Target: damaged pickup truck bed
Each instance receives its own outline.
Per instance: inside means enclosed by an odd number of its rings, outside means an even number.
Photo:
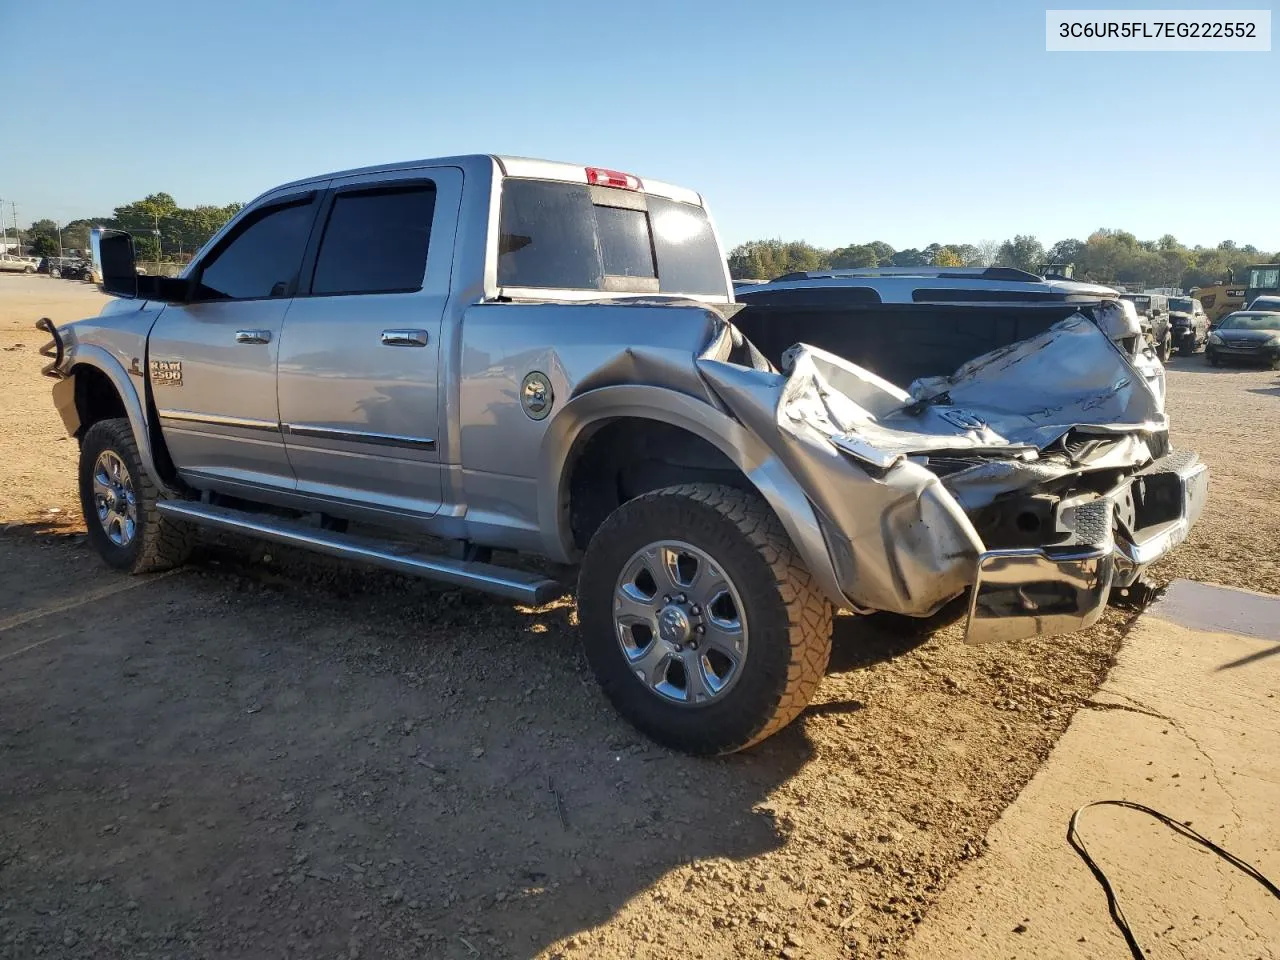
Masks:
[[[1097,621],[1109,595],[1182,540],[1204,505],[1208,473],[1193,454],[1170,453],[1162,366],[1143,344],[1133,307],[1115,300],[1082,308],[1039,334],[970,361],[952,375],[898,387],[834,355],[798,344],[776,370],[733,324],[736,305],[716,233],[699,194],[616,171],[508,157],[467,156],[347,171],[280,186],[247,205],[176,278],[139,277],[127,233],[94,231],[96,265],[113,300],[97,318],[46,329],[55,404],[80,446],[79,488],[91,542],[110,565],[142,574],[183,562],[198,525],[229,530],[538,604],[563,593],[562,583],[519,562],[518,553],[576,567],[581,640],[594,673],[620,712],[654,739],[701,755],[739,750],[770,736],[800,714],[826,671],[834,610],[927,616],[967,596],[971,642],[1074,631]]]
[[[1207,498],[1208,470],[1193,453],[1169,452],[1163,368],[1137,335],[1138,320],[1119,300],[1082,310],[1035,336],[969,361],[951,376],[917,380],[907,391],[825,351],[798,345],[783,358],[788,375],[765,383],[737,368],[701,359],[699,367],[736,416],[764,436],[773,428],[779,456],[809,480],[806,486],[819,513],[844,594],[857,609],[928,616],[964,592],[970,596],[967,638],[972,642],[1074,631],[1097,622],[1111,590],[1131,587],[1146,566],[1184,540]],[[862,476],[848,475],[845,460],[856,462]]]

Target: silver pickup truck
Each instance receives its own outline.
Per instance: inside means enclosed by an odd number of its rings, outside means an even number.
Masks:
[[[714,226],[698,193],[618,171],[506,157],[464,156],[340,172],[280,186],[246,205],[176,278],[138,276],[128,234],[95,230],[94,257],[111,301],[98,317],[60,326],[43,319],[55,405],[80,448],[79,488],[91,542],[111,566],[141,574],[182,563],[203,524],[539,604],[566,592],[545,570],[576,566],[581,637],[591,666],[618,711],[659,742],[697,754],[730,753],[768,737],[799,715],[824,675],[834,614],[882,611],[923,618],[965,605],[970,642],[1076,631],[1097,621],[1109,597],[1186,536],[1206,497],[1207,472],[1194,455],[1170,452],[1162,367],[1143,344],[1133,306],[1117,301],[1081,310],[1040,335],[971,361],[953,375],[900,388],[841,358],[799,344],[776,370],[731,323],[738,308]]]

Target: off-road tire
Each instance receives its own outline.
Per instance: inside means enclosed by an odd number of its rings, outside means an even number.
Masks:
[[[1181,356],[1190,356],[1194,355],[1197,349],[1197,345],[1194,340],[1189,344],[1181,344],[1178,351]]]
[[[831,653],[832,609],[799,557],[776,516],[760,497],[731,487],[703,482],[669,487],[645,494],[618,507],[591,538],[582,564],[578,590],[580,622],[585,655],[607,697],[624,717],[658,743],[694,755],[728,754],[757,744],[792,722],[808,704],[825,673]],[[748,630],[747,650],[736,685],[706,705],[689,706],[665,702],[634,675],[621,649],[613,617],[613,595],[625,564],[641,547],[664,538],[686,542],[706,553],[720,565],[741,594]]]
[[[109,566],[136,574],[159,572],[180,565],[188,558],[195,541],[195,533],[190,525],[164,516],[157,508],[156,503],[166,497],[142,468],[136,443],[128,419],[119,418],[100,421],[92,425],[82,438],[79,465],[79,492],[89,541]],[[111,449],[122,459],[129,473],[136,499],[136,533],[130,543],[120,546],[111,541],[98,518],[95,506],[93,486],[93,471],[100,453]]]

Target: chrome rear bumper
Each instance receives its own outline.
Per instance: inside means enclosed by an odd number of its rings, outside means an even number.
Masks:
[[[1095,531],[1087,543],[1063,547],[1044,547],[986,551],[979,556],[968,616],[966,642],[974,644],[1072,632],[1092,626],[1101,617],[1112,588],[1131,586],[1145,568],[1183,542],[1202,512],[1208,489],[1208,469],[1195,454],[1173,453],[1128,480],[1091,509]],[[1154,516],[1157,521],[1131,530],[1136,514]],[[1098,507],[1104,512],[1104,523],[1097,524]]]

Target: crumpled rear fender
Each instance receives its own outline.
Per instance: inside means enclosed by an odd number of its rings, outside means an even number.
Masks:
[[[649,419],[677,426],[709,442],[737,466],[774,511],[820,589],[838,609],[851,605],[843,592],[825,542],[820,520],[796,475],[750,429],[702,399],[657,385],[620,384],[592,389],[575,397],[561,408],[549,426],[540,448],[538,510],[539,528],[543,531],[545,555],[561,563],[578,559],[567,512],[569,473],[569,455],[580,436],[605,422],[619,418]]]
[[[787,379],[715,360],[700,359],[698,368],[736,418],[769,448],[818,513],[841,590],[853,607],[928,616],[971,585],[983,542],[964,511],[933,473],[908,459],[895,458],[881,466],[857,463],[831,443],[826,435],[804,419],[782,425],[777,415]]]

